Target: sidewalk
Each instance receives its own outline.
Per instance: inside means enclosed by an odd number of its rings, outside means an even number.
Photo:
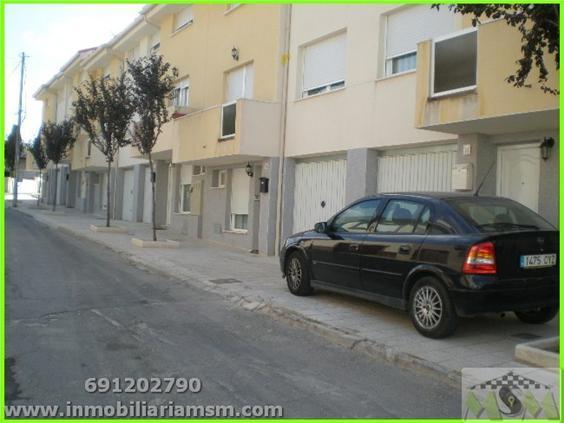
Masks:
[[[43,223],[66,233],[100,243],[128,258],[134,265],[171,276],[221,295],[230,301],[248,310],[266,313],[309,328],[351,349],[365,352],[398,365],[426,371],[433,375],[457,384],[462,367],[519,367],[524,366],[513,359],[516,344],[558,335],[558,318],[545,325],[528,325],[520,322],[510,312],[504,317],[492,315],[460,320],[459,328],[452,337],[441,340],[426,339],[417,333],[405,312],[362,300],[326,292],[318,292],[310,297],[295,297],[289,293],[281,276],[277,258],[253,255],[246,252],[201,240],[190,240],[166,230],[159,230],[157,234],[160,240],[170,239],[182,242],[179,249],[155,249],[134,247],[131,243],[132,236],[150,240],[151,232],[149,224],[118,221],[118,225],[127,227],[129,234],[113,234],[95,233],[89,229],[90,224],[104,225],[104,219],[62,207],[57,207],[57,214],[36,208],[34,201],[23,201],[18,210],[31,216]]]

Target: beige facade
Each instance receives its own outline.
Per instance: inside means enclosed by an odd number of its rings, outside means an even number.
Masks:
[[[527,204],[555,224],[558,216],[558,97],[544,93],[536,86],[517,89],[504,81],[514,71],[520,52],[520,35],[502,21],[490,21],[472,29],[469,18],[453,14],[446,8],[432,11],[428,5],[147,5],[124,31],[97,49],[80,52],[35,96],[44,102],[43,120],[57,120],[72,112],[72,88],[92,76],[117,75],[128,66],[126,61],[150,54],[160,54],[179,71],[174,96],[169,105],[171,120],[166,124],[153,152],[156,170],[158,223],[178,230],[182,234],[216,241],[272,255],[283,237],[331,216],[348,202],[364,195],[387,191],[474,191],[483,179],[485,194],[505,195]],[[112,173],[115,218],[148,222],[150,177],[146,159],[134,147],[121,148]],[[66,203],[93,213],[104,208],[105,160],[82,134],[68,160],[74,200]],[[517,186],[507,181],[515,179],[510,168],[521,169],[528,182]],[[549,138],[557,141],[546,157],[541,157],[539,145]],[[558,75],[554,68],[548,68],[555,88]]]

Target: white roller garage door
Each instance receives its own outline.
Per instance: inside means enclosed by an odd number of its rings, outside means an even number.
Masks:
[[[295,173],[294,207],[293,216],[293,231],[297,232],[313,228],[314,224],[321,221],[325,221],[345,205],[346,160],[342,158],[333,158],[304,161],[296,164]]]
[[[377,184],[378,192],[434,191],[440,191],[445,192],[452,191],[452,169],[456,160],[457,145],[438,146],[405,150],[395,150],[384,152],[378,160],[378,169]]]
[[[124,173],[123,201],[122,218],[123,220],[132,221],[133,219],[133,187],[134,177],[133,170],[125,170]]]

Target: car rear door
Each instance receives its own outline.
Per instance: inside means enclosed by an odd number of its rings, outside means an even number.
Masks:
[[[342,287],[360,287],[359,275],[360,263],[359,253],[361,245],[367,233],[368,226],[374,217],[382,200],[377,198],[362,201],[354,204],[337,215],[328,223],[327,237],[320,239],[313,239],[311,247],[311,262],[313,279]]]
[[[397,198],[388,201],[377,222],[371,225],[361,247],[360,278],[362,289],[368,292],[398,298],[402,297],[402,290],[404,279],[409,272],[417,263],[418,252],[426,236],[426,231],[431,213],[431,207],[423,201]]]

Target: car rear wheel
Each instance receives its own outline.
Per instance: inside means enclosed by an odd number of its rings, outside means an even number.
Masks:
[[[298,251],[294,251],[288,258],[285,271],[288,288],[292,294],[299,296],[305,296],[309,295],[314,291],[310,284],[310,278],[305,259],[302,253]]]
[[[446,289],[442,283],[433,277],[424,277],[417,281],[410,292],[408,305],[410,318],[418,332],[427,337],[432,338],[442,338],[448,336],[454,332],[457,324],[457,317],[454,306]]]
[[[518,319],[525,323],[534,324],[542,324],[547,322],[553,319],[557,315],[558,311],[558,307],[542,307],[530,310],[524,311],[516,311],[514,312]]]

